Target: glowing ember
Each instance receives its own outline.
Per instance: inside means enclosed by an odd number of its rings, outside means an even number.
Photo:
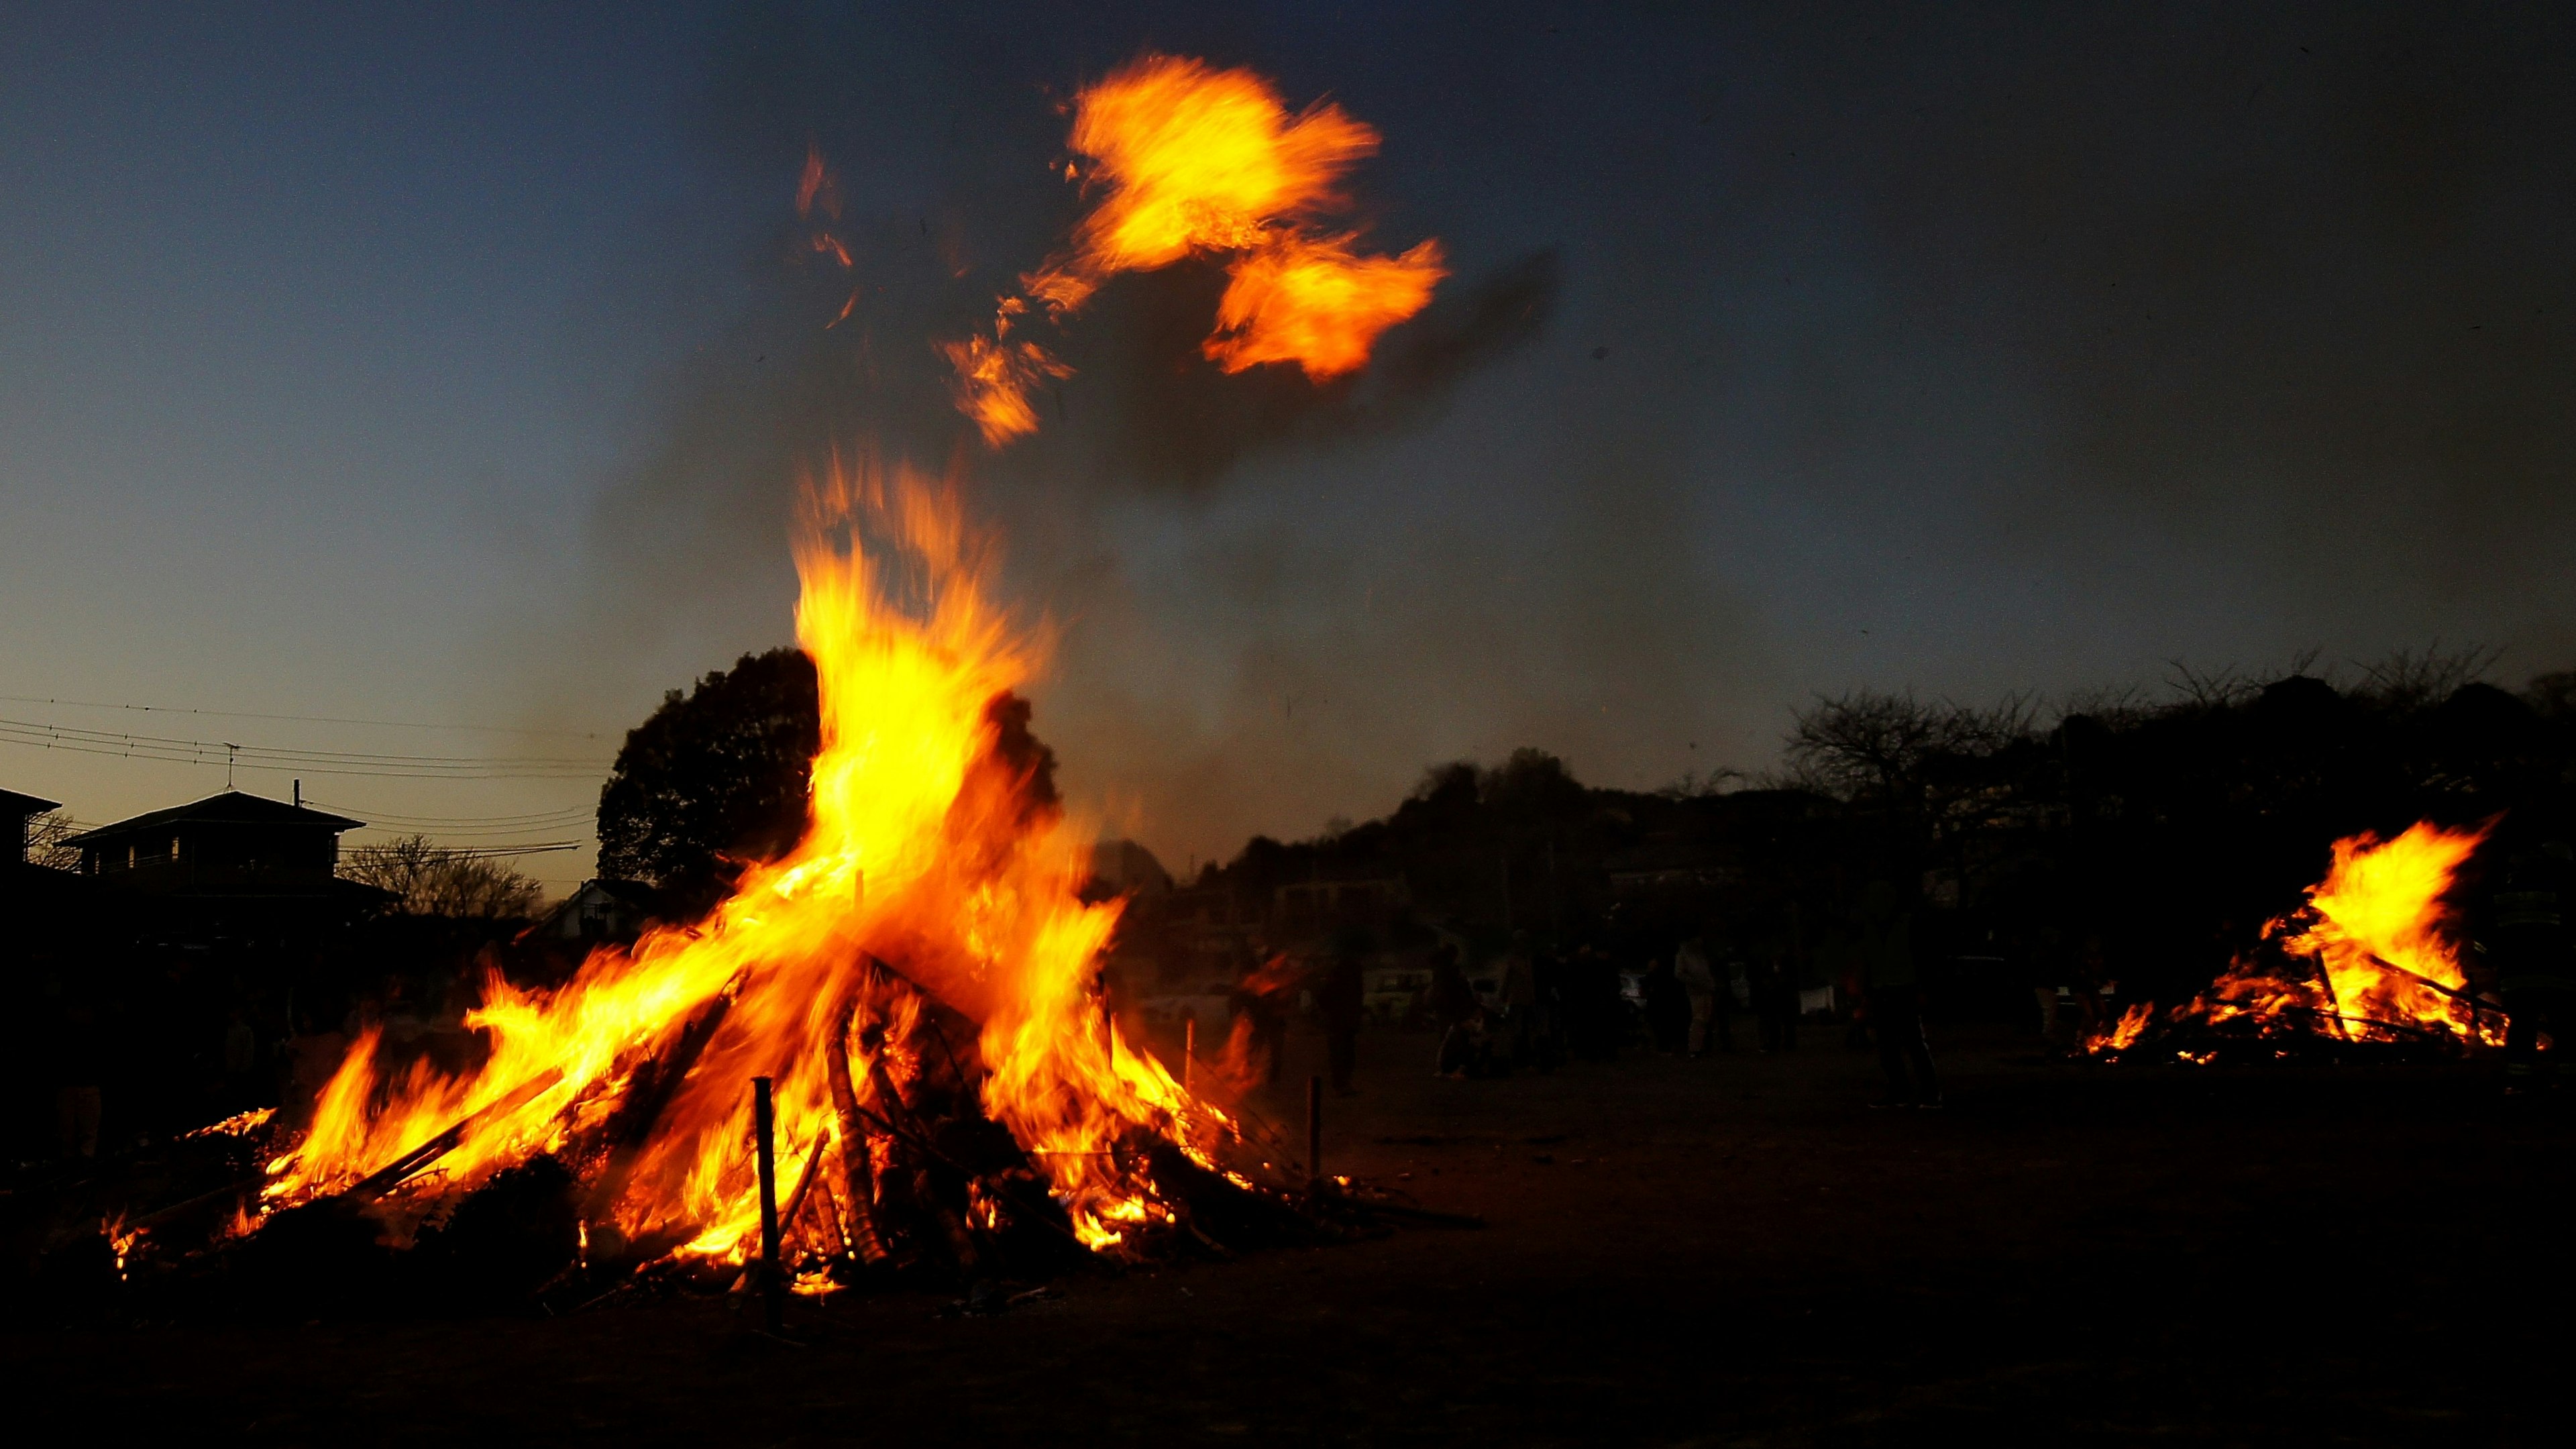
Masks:
[[[1147,55],[1079,95],[1069,147],[1092,165],[1067,169],[1104,193],[1074,232],[1071,249],[1022,279],[1025,296],[1002,299],[992,336],[940,345],[957,372],[957,404],[995,446],[1036,430],[1036,417],[1024,395],[1037,378],[1069,376],[1070,370],[1033,342],[1008,340],[1013,323],[1034,300],[1058,320],[1080,309],[1111,276],[1158,269],[1198,254],[1234,254],[1216,326],[1202,351],[1229,373],[1266,363],[1296,362],[1314,380],[1341,376],[1363,367],[1378,335],[1422,310],[1445,271],[1439,242],[1427,239],[1398,256],[1359,255],[1352,235],[1317,232],[1315,218],[1345,205],[1335,186],[1352,165],[1377,150],[1378,133],[1328,103],[1292,115],[1269,84],[1248,70],[1217,71],[1194,59]]]
[[[378,1071],[375,1034],[362,1035],[322,1094],[308,1136],[270,1163],[266,1210],[360,1187],[389,1219],[417,1218],[541,1152],[579,1173],[592,1198],[583,1252],[597,1253],[603,1230],[691,1257],[739,1261],[756,1248],[758,1214],[746,1081],[774,1077],[781,1177],[794,1170],[818,1231],[868,1257],[870,1202],[842,1200],[832,1183],[870,1184],[870,1167],[906,1150],[905,1126],[937,1056],[1036,1165],[1029,1193],[1050,1192],[1082,1242],[1102,1248],[1170,1215],[1133,1146],[1165,1140],[1205,1167],[1234,1124],[1183,1090],[1155,1059],[1125,1045],[1094,994],[1095,964],[1119,907],[1081,901],[1088,854],[1052,802],[1037,799],[1002,702],[1036,670],[1041,646],[988,599],[989,554],[946,491],[907,475],[837,467],[809,489],[799,548],[798,640],[818,668],[822,717],[807,836],[785,859],[748,866],[731,897],[694,925],[651,931],[630,950],[600,948],[560,990],[534,992],[494,978],[467,1023],[488,1036],[491,1054],[479,1071],[446,1077],[424,1062],[390,1077]],[[975,1036],[954,1049],[934,1019],[941,1011],[975,1023]],[[974,1210],[998,1217],[1010,1202],[987,1195]]]

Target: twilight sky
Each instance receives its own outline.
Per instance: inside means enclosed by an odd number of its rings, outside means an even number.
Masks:
[[[2576,664],[2576,336],[2576,21],[2565,6],[2031,5],[1788,7],[1021,5],[14,7],[0,36],[0,720],[289,749],[448,758],[437,780],[302,773],[312,799],[482,843],[583,838],[601,763],[665,689],[790,636],[786,507],[798,466],[835,443],[962,469],[973,508],[1005,533],[1014,594],[1066,630],[1036,721],[1081,803],[1173,864],[1388,809],[1431,761],[1546,746],[1591,781],[1653,787],[1693,770],[1768,764],[1791,707],[1814,692],[1870,683],[1966,697],[2159,681],[2174,657],[2205,666],[2367,658],[2437,640],[2501,645],[2503,682]],[[1381,250],[1439,236],[1455,274],[1353,384],[1214,374],[1193,351],[1222,278],[1197,265],[1113,282],[1072,334],[1042,435],[995,456],[947,409],[931,338],[961,336],[1082,210],[1061,176],[1065,96],[1148,47],[1258,69],[1297,106],[1327,95],[1386,137],[1350,187]],[[220,789],[224,769],[0,744],[0,786],[60,798],[93,823]],[[826,331],[848,285],[797,250],[791,193],[809,141],[840,173],[862,297],[849,322]],[[575,851],[528,862],[557,885],[587,869]],[[242,772],[242,786],[283,796],[287,774]]]

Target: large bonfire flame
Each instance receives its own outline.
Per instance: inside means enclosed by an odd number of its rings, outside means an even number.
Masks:
[[[2388,841],[2367,832],[2335,842],[2327,879],[2307,890],[2305,907],[2265,924],[2262,947],[2242,954],[2209,989],[2166,1016],[2167,1023],[2263,1036],[2321,1036],[2349,1041],[2502,1044],[2502,1017],[2475,999],[2461,958],[2465,943],[2447,898],[2459,871],[2486,837],[2492,824],[2448,829],[2423,821]],[[2089,1039],[2087,1049],[2098,1056],[2131,1050],[2157,1024],[2152,1004],[2138,1004]]]
[[[1037,429],[1027,391],[1041,380],[1071,373],[1039,344],[1010,335],[1036,303],[1059,321],[1080,309],[1108,279],[1122,272],[1158,270],[1196,254],[1229,254],[1229,284],[1202,352],[1229,374],[1267,363],[1294,362],[1318,382],[1364,367],[1377,336],[1423,309],[1445,271],[1439,241],[1428,239],[1397,256],[1361,254],[1355,232],[1322,230],[1318,219],[1344,205],[1336,185],[1349,168],[1378,149],[1379,133],[1328,103],[1292,115],[1266,80],[1247,70],[1215,70],[1196,60],[1148,54],[1078,95],[1069,147],[1091,165],[1066,168],[1102,193],[1098,204],[1075,228],[1069,249],[1021,279],[1025,295],[1001,299],[992,333],[941,345],[957,372],[956,403],[995,447]]]
[[[322,1096],[308,1135],[270,1165],[267,1211],[396,1176],[422,1152],[445,1148],[434,1172],[392,1189],[379,1211],[428,1213],[536,1154],[551,1154],[583,1178],[594,1227],[684,1257],[742,1260],[757,1241],[759,1213],[747,1081],[774,1077],[780,1157],[865,1194],[869,1161],[885,1162],[933,1056],[950,1063],[1039,1172],[1028,1194],[1051,1194],[1084,1244],[1111,1248],[1137,1226],[1170,1217],[1133,1143],[1170,1142],[1204,1167],[1233,1124],[1120,1038],[1091,987],[1119,907],[1080,900],[1088,859],[1051,802],[1033,800],[994,706],[1031,676],[1042,646],[990,602],[987,546],[965,525],[951,491],[902,472],[838,466],[806,490],[796,634],[820,674],[821,750],[812,767],[810,832],[785,859],[748,866],[731,896],[696,924],[652,930],[631,949],[600,948],[560,990],[523,990],[496,978],[467,1024],[488,1035],[489,1059],[467,1075],[380,1071],[374,1034],[359,1039]],[[949,1043],[935,1024],[940,1013],[974,1023],[972,1041]]]

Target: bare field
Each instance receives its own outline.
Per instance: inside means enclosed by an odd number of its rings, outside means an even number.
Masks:
[[[399,1320],[9,1335],[5,1352],[20,1400],[41,1417],[117,1440],[164,1422],[191,1436],[285,1444],[1031,1442],[1877,1444],[1978,1436],[1990,1441],[2551,1443],[2566,1337],[2576,1109],[2501,1098],[2477,1067],[2224,1072],[2043,1063],[2026,1037],[1957,1028],[1935,1034],[1952,1100],[1944,1112],[1868,1111],[1876,1060],[1816,1031],[1795,1054],[1634,1059],[1494,1082],[1433,1080],[1429,1038],[1385,1032],[1364,1039],[1360,1098],[1331,1101],[1326,1166],[1411,1189],[1426,1205],[1485,1215],[1485,1230],[1408,1229],[1374,1241],[1064,1282],[1057,1297],[990,1318],[945,1317],[934,1295],[800,1303],[791,1346],[752,1333],[756,1317],[725,1302],[682,1301],[559,1319]],[[1315,1040],[1297,1039],[1297,1091],[1260,1104],[1293,1134]]]

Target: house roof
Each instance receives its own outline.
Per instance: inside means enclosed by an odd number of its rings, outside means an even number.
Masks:
[[[334,835],[363,826],[365,822],[230,790],[191,803],[130,817],[69,838],[66,845],[82,846],[134,833],[187,824],[244,825],[294,825],[325,829]]]
[[[583,883],[568,900],[578,900],[582,895],[595,890],[631,906],[648,912],[659,907],[659,895],[655,888],[644,882],[607,878],[594,878]]]
[[[0,816],[25,816],[37,814],[56,808],[61,803],[22,793],[0,789]]]

